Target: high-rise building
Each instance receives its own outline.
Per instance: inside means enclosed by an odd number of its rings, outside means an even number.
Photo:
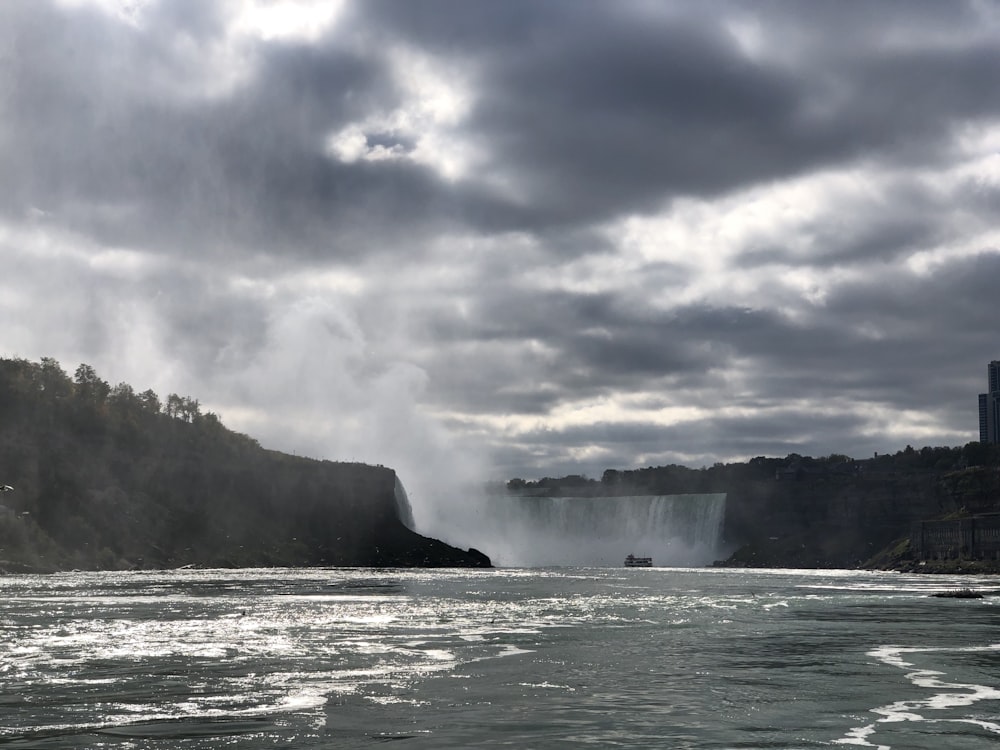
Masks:
[[[980,443],[1000,444],[1000,361],[991,361],[988,366],[988,392],[979,394],[979,413]]]
[[[985,393],[981,393],[978,398],[979,400],[979,439],[981,443],[989,443],[989,428],[988,424],[989,402],[989,395]]]
[[[991,361],[988,366],[988,382],[989,386],[988,391],[990,393],[1000,392],[1000,361]]]

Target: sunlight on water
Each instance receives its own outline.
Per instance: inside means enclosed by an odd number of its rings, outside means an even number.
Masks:
[[[60,748],[356,747],[396,739],[409,749],[503,745],[523,747],[800,747],[848,745],[885,748],[989,747],[1000,738],[1000,645],[994,639],[998,599],[934,599],[931,592],[970,586],[990,590],[990,579],[926,577],[862,572],[564,568],[470,571],[270,570],[13,576],[0,578],[0,679],[0,746]]]

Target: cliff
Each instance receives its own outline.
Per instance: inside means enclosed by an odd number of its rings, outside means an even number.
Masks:
[[[0,360],[0,483],[14,488],[0,496],[0,570],[28,570],[160,568],[188,565],[220,567],[283,566],[490,566],[489,558],[474,550],[463,551],[413,532],[400,521],[395,498],[396,475],[390,468],[314,460],[263,449],[253,439],[226,429],[215,415],[201,413],[198,402],[171,394],[163,405],[151,390],[139,395],[124,384],[111,388],[83,365],[71,381],[54,361]]]
[[[763,481],[744,486],[729,494],[723,536],[732,552],[727,564],[772,567],[859,567],[885,547],[907,534],[913,521],[937,516],[947,511],[951,504],[932,475],[915,474],[886,477],[835,476]]]
[[[760,483],[729,495],[724,535],[734,551],[724,564],[773,567],[865,567],[931,572],[955,569],[955,565],[923,560],[909,547],[908,538],[915,521],[989,513],[1000,511],[1000,480],[995,466],[978,466],[954,470],[911,467],[891,472],[872,472],[849,476],[810,476]],[[1000,569],[994,562],[974,565],[982,571]]]

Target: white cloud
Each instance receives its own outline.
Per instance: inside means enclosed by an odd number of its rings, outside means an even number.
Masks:
[[[343,129],[328,136],[324,145],[326,153],[344,163],[352,163],[364,158],[370,153],[367,138],[363,129],[357,124],[351,124]]]
[[[298,0],[294,1],[272,0],[239,0],[233,7],[235,13],[232,27],[236,33],[254,36],[266,41],[300,42],[315,43],[335,25],[347,4],[342,0]]]
[[[447,63],[412,48],[396,46],[386,54],[394,81],[403,98],[398,106],[390,110],[375,112],[328,135],[323,146],[326,154],[343,162],[408,160],[429,167],[447,180],[457,180],[467,177],[479,158],[478,150],[460,128],[472,105],[473,95],[467,73],[457,70],[454,63]],[[397,139],[397,143],[389,145],[372,141]]]

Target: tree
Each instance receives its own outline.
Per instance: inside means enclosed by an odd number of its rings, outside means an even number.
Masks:
[[[200,404],[198,400],[188,397],[183,397],[175,393],[170,393],[167,398],[165,413],[169,416],[187,422],[195,421],[200,415]]]
[[[179,416],[181,405],[183,400],[182,397],[175,393],[172,393],[168,395],[164,408],[165,414],[170,417],[175,418]]]
[[[988,465],[990,456],[990,445],[976,441],[968,442],[961,451],[967,466],[971,467]]]
[[[121,405],[127,405],[136,402],[137,400],[134,390],[128,383],[122,382],[111,389],[110,400]]]
[[[219,430],[223,429],[221,418],[215,412],[208,412],[203,415],[198,415],[193,419],[201,426],[214,430]]]
[[[109,384],[100,378],[92,366],[81,363],[75,372],[74,381],[76,385],[76,394],[79,398],[97,404],[104,404],[111,391]]]
[[[148,389],[140,394],[138,398],[143,409],[149,413],[158,414],[161,409],[161,403],[157,394],[152,389]]]
[[[69,394],[73,388],[68,376],[62,368],[58,361],[49,357],[42,357],[40,361],[40,389],[57,398]]]
[[[200,404],[198,400],[188,397],[181,398],[180,418],[187,422],[194,422],[200,415]]]

